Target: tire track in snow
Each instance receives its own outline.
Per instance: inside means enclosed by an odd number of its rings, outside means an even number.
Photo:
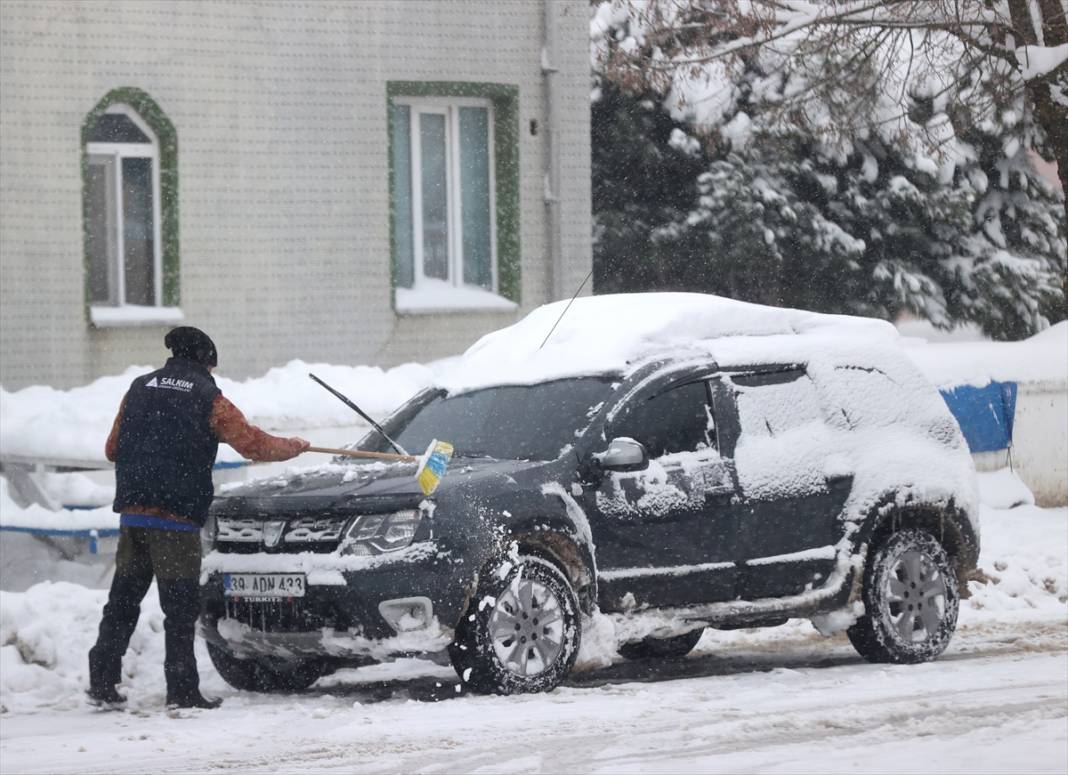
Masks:
[[[852,653],[847,643],[791,633],[770,642],[722,644],[723,650],[665,663],[624,663],[582,675],[552,694],[517,697],[467,697],[454,704],[408,702],[422,684],[431,686],[442,677],[374,683],[374,693],[393,683],[392,699],[368,692],[368,685],[339,685],[290,697],[247,695],[222,709],[180,720],[61,713],[36,715],[41,723],[55,725],[49,739],[113,752],[63,756],[56,746],[47,752],[26,736],[4,737],[5,770],[24,772],[260,772],[531,771],[708,770],[715,761],[744,759],[746,770],[755,759],[779,764],[786,757],[827,747],[858,755],[891,739],[923,743],[979,732],[995,755],[1004,724],[1063,725],[1068,713],[1068,662],[1048,654],[1067,655],[1068,625],[1033,622],[962,629],[947,655],[937,662],[911,667],[869,665]],[[116,738],[144,730],[153,743]],[[64,715],[79,728],[75,736],[65,737]]]
[[[606,771],[648,771],[664,768],[665,761],[698,760],[742,752],[755,755],[799,744],[857,748],[895,738],[955,736],[987,728],[1000,729],[1008,719],[1023,725],[1068,717],[1066,691],[1029,701],[1013,701],[1020,691],[1049,689],[1049,683],[1035,683],[996,690],[961,691],[939,696],[937,704],[925,696],[919,708],[915,696],[812,707],[774,715],[761,710],[717,714],[712,718],[699,712],[700,723],[686,723],[675,714],[637,730],[592,723],[581,729],[542,730],[539,736],[525,732],[498,735],[487,745],[442,745],[442,740],[426,740],[424,744],[330,746],[299,749],[287,754],[219,761],[205,767],[210,771],[278,772],[299,769],[319,771],[411,772]],[[966,703],[967,696],[977,693],[986,695],[984,703]]]

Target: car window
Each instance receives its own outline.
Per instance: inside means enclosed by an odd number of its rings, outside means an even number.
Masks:
[[[667,454],[703,449],[713,446],[714,432],[712,418],[707,398],[707,388],[704,382],[696,382],[673,388],[642,401],[612,428],[612,436],[628,436],[642,443],[646,448],[650,457],[657,458]]]
[[[853,367],[835,367],[833,383],[829,387],[834,405],[838,406],[840,414],[851,428],[891,425],[901,421],[909,410],[908,401],[904,399],[901,388],[881,369]]]
[[[468,455],[517,460],[553,460],[560,456],[589,425],[597,410],[610,395],[613,390],[611,380],[599,378],[576,378],[525,386],[501,386],[450,396],[438,395],[423,406],[396,432],[395,438],[404,447],[412,452],[423,451],[434,438],[452,443],[458,456]]]
[[[811,378],[803,370],[792,370],[771,374],[734,375],[731,379],[735,391],[742,434],[775,437],[793,428],[822,419],[822,415],[817,390]]]

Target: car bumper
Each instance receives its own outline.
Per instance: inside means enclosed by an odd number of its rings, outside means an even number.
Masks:
[[[203,635],[211,642],[241,656],[263,655],[284,658],[315,656],[380,659],[401,654],[442,652],[452,639],[454,625],[465,610],[471,593],[462,562],[456,561],[430,541],[395,554],[372,557],[340,557],[336,555],[296,554],[211,554],[205,559],[201,582]],[[307,581],[304,596],[263,602],[224,595],[223,575],[227,573],[304,573]]]

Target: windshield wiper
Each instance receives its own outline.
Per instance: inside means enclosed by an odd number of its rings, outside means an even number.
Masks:
[[[373,426],[374,429],[402,455],[409,455],[409,453],[388,435],[381,426],[361,409],[351,400],[330,386],[313,374],[309,373],[308,376],[314,381],[332,394],[356,412],[361,417]]]

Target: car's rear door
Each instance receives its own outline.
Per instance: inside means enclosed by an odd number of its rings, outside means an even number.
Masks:
[[[664,385],[633,398],[606,430],[607,438],[628,437],[643,443],[651,458],[647,469],[633,472],[607,472],[595,488],[587,488],[584,497],[596,549],[601,610],[619,610],[641,606],[668,607],[732,599],[735,591],[735,574],[731,501],[736,491],[730,465],[718,452],[708,383],[702,379]]]
[[[745,601],[794,595],[825,585],[836,563],[836,548],[844,528],[840,515],[851,486],[851,478],[834,476],[834,434],[826,424],[815,385],[802,367],[784,367],[780,369],[723,375],[722,379],[736,411],[738,436],[731,446],[742,501],[738,517],[735,558],[739,563],[738,596]]]

